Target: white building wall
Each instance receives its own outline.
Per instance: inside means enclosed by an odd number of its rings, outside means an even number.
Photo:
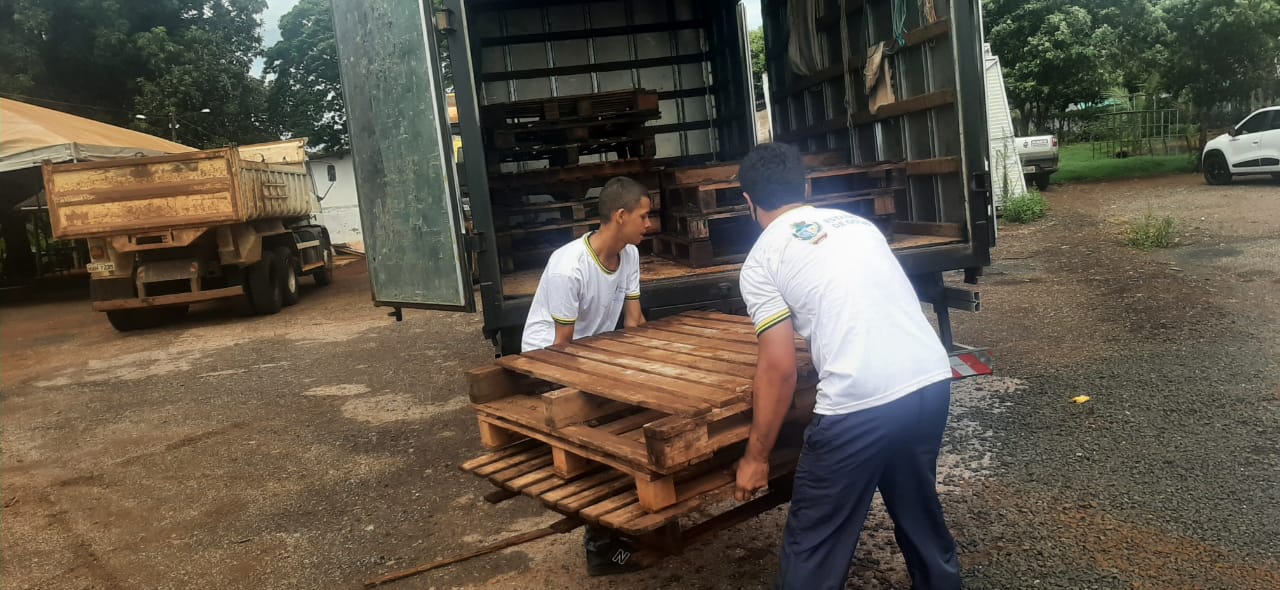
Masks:
[[[362,245],[363,240],[352,157],[348,154],[340,156],[331,156],[309,160],[310,171],[315,182],[317,194],[325,197],[320,203],[320,222],[328,228],[331,241],[336,244]],[[330,165],[334,166],[336,181],[329,183],[327,170]]]
[[[1013,197],[1025,194],[1027,190],[1015,141],[1016,132],[1013,125],[999,58],[992,53],[989,44],[984,44],[984,62],[987,117],[990,151],[989,160],[994,203],[1000,208],[1006,196]]]

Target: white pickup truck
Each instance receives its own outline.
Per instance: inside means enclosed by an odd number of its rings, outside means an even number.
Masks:
[[[1040,136],[1016,137],[1015,142],[1025,178],[1028,184],[1034,184],[1038,190],[1043,191],[1048,189],[1051,175],[1058,170],[1059,160],[1059,147],[1057,137],[1049,134]]]

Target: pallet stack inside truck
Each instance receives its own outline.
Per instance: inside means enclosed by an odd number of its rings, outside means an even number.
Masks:
[[[557,247],[598,227],[597,192],[612,176],[630,176],[655,189],[651,196],[657,211],[660,199],[653,136],[644,123],[660,117],[658,94],[650,90],[638,89],[586,95],[557,97],[487,105],[480,111],[484,127],[497,239],[505,254],[501,262],[504,273],[541,267]],[[653,233],[660,231],[660,218],[653,217]]]
[[[488,480],[511,495],[524,494],[565,515],[641,538],[658,535],[667,550],[679,548],[670,544],[725,521],[744,518],[743,512],[714,514],[700,522],[691,522],[732,491],[732,463],[741,456],[750,428],[751,388],[758,349],[750,319],[717,313],[693,311],[645,324],[641,327],[608,333],[537,351],[505,357],[469,373],[470,396],[479,422],[481,444],[491,452],[461,465],[463,470]],[[773,465],[778,492],[756,507],[781,503],[798,455],[799,435],[811,416],[818,379],[804,342],[796,341],[800,351],[797,391]]]

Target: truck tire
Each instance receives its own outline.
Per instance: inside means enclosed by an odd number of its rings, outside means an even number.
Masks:
[[[183,305],[171,307],[144,309],[135,309],[108,311],[106,313],[110,324],[118,331],[122,332],[155,328],[168,323],[179,321],[187,314],[188,306]]]
[[[287,306],[295,305],[299,300],[298,272],[295,258],[288,247],[279,247],[275,249],[276,257],[282,262],[280,277],[282,293],[282,305]]]
[[[1050,185],[1050,173],[1039,173],[1034,176],[1034,182],[1036,189],[1042,192],[1047,191]]]
[[[283,286],[280,274],[282,269],[281,262],[274,252],[264,249],[260,260],[248,268],[247,277],[247,285],[251,304],[255,313],[261,315],[271,315],[279,312],[283,302]]]
[[[1232,174],[1225,156],[1219,152],[1211,152],[1205,156],[1203,164],[1204,177],[1208,185],[1226,185],[1232,182]]]
[[[332,247],[326,234],[321,239],[322,254],[325,265],[311,272],[312,276],[317,286],[328,286],[332,281],[332,276],[334,265],[334,260]]]

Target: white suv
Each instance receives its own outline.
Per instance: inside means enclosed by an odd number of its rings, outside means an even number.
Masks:
[[[1206,183],[1213,185],[1229,184],[1235,175],[1270,174],[1280,181],[1280,105],[1257,110],[1236,126],[1227,134],[1217,137],[1206,144],[1203,154],[1202,166]]]

